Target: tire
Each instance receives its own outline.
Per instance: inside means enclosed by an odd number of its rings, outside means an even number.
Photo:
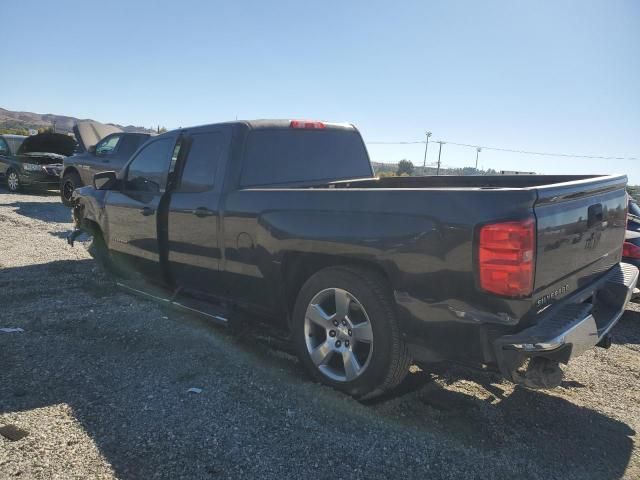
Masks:
[[[13,169],[8,169],[6,173],[7,188],[10,192],[15,193],[20,191],[22,187],[20,179],[18,173]]]
[[[300,290],[295,304],[292,321],[293,342],[299,357],[306,370],[317,380],[334,388],[362,400],[372,398],[396,387],[406,377],[411,361],[407,348],[401,337],[390,287],[382,276],[374,271],[358,267],[327,267],[308,279]]]
[[[88,252],[96,261],[105,272],[110,275],[121,278],[128,278],[129,276],[127,270],[120,265],[110,254],[107,245],[100,231],[93,232],[92,241],[88,248]]]
[[[61,200],[64,205],[68,207],[73,207],[73,203],[71,199],[72,194],[75,189],[82,186],[82,182],[80,176],[75,172],[69,172],[64,175],[61,181],[60,186],[60,192]]]

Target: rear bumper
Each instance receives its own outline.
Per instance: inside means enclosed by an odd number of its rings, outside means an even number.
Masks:
[[[640,269],[640,259],[623,258],[623,262],[630,264],[635,266],[635,267]]]
[[[515,372],[527,358],[540,357],[564,363],[597,345],[609,332],[621,317],[638,281],[639,271],[637,267],[624,263],[620,263],[610,270],[604,278],[600,279],[598,287],[588,299],[574,298],[551,315],[543,318],[535,325],[515,334],[502,336],[494,341],[494,346],[497,362],[502,374],[513,381]]]

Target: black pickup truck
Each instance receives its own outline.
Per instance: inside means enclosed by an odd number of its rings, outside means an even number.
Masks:
[[[622,175],[419,177],[375,178],[363,140],[353,125],[304,121],[264,120],[231,122],[177,130],[152,138],[135,153],[120,173],[104,172],[94,176],[94,185],[76,190],[74,215],[78,228],[93,235],[92,252],[115,272],[132,271],[162,289],[153,295],[170,305],[183,306],[225,323],[234,311],[250,310],[286,327],[303,365],[319,380],[359,398],[373,397],[399,384],[412,362],[423,365],[448,359],[493,368],[512,381],[534,388],[555,387],[563,376],[559,366],[592,347],[609,345],[609,332],[622,314],[638,278],[638,270],[620,262],[627,214],[626,177]]]

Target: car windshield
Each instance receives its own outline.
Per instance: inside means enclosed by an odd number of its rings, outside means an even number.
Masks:
[[[9,146],[11,153],[15,154],[16,153],[26,137],[18,136],[5,136],[4,138],[7,143]]]

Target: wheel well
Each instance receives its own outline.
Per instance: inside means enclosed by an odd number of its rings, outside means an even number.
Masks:
[[[79,171],[74,167],[72,166],[68,167],[63,171],[62,177],[70,173],[73,173],[77,175],[81,178],[80,175]]]
[[[104,236],[102,231],[98,223],[92,220],[87,219],[83,219],[83,223],[82,225],[83,229],[89,233],[93,236],[98,235],[102,236],[104,240]]]
[[[382,267],[377,264],[370,261],[322,254],[300,253],[290,253],[285,255],[283,262],[283,267],[284,291],[287,304],[287,310],[291,315],[297,297],[300,290],[304,284],[312,275],[321,270],[328,267],[341,266],[356,266],[370,270],[381,276],[389,283],[389,277]]]

